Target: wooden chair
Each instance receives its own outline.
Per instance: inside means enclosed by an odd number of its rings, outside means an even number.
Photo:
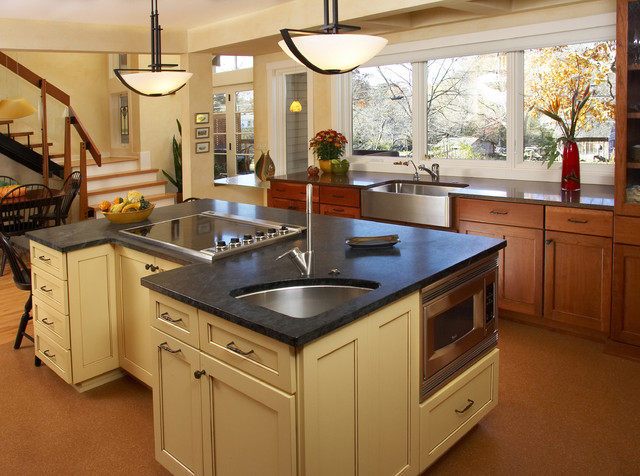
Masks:
[[[19,349],[24,336],[33,343],[35,339],[26,332],[28,321],[32,319],[31,313],[32,305],[31,282],[31,275],[30,270],[25,264],[9,240],[4,234],[0,233],[0,245],[3,251],[3,257],[6,257],[12,270],[14,282],[17,288],[22,290],[29,291],[29,297],[24,307],[24,312],[20,320],[19,326],[14,345],[14,349]],[[35,356],[35,365],[39,366],[41,362],[39,358]]]
[[[0,175],[0,186],[17,185],[18,185],[18,181],[11,177],[10,176]]]
[[[82,177],[81,172],[77,171],[72,173],[66,178],[62,188],[63,195],[59,201],[54,200],[54,209],[45,215],[44,218],[45,222],[55,221],[55,226],[62,224],[66,224],[66,220],[68,216],[72,203],[79,191],[82,181]]]

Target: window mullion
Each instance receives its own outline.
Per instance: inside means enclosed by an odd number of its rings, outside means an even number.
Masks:
[[[413,111],[412,116],[412,151],[413,159],[417,161],[423,160],[426,156],[426,143],[427,139],[426,118],[426,62],[414,62],[412,65],[412,104]]]
[[[507,53],[507,140],[507,167],[514,168],[522,164],[523,160],[524,146],[524,55],[522,51],[516,51]]]

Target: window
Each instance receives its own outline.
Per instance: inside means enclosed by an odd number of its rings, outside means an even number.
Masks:
[[[213,73],[219,73],[251,68],[253,67],[253,56],[236,56],[220,55],[214,57],[213,64]]]

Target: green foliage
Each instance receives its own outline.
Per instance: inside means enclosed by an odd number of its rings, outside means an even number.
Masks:
[[[183,189],[182,170],[182,130],[180,122],[176,119],[177,124],[180,138],[179,142],[176,138],[174,134],[172,144],[173,151],[174,165],[175,178],[167,173],[165,170],[162,170],[163,173],[167,178],[177,189],[177,193],[182,193]]]

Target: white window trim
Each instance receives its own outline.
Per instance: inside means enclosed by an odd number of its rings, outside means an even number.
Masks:
[[[440,164],[442,175],[465,177],[485,177],[543,181],[560,181],[561,160],[548,170],[546,164],[523,162],[523,121],[512,119],[523,115],[522,67],[523,57],[518,51],[564,44],[611,40],[616,38],[616,13],[604,14],[559,21],[446,37],[387,46],[381,53],[363,66],[367,67],[408,62],[414,63],[413,74],[414,84],[421,84],[417,81],[423,68],[415,66],[429,60],[442,58],[507,52],[508,91],[507,104],[507,123],[517,125],[507,129],[507,147],[508,153],[506,161],[479,161],[449,160]],[[421,112],[424,107],[424,95],[414,89],[413,102],[414,113],[413,124],[413,160],[417,163],[424,161],[426,147],[424,135],[425,127]],[[337,89],[343,91],[338,97],[341,120],[336,123],[337,129],[345,132],[350,144],[352,138],[350,73],[340,76]],[[612,185],[614,181],[614,166],[610,164],[581,164],[581,179],[583,183],[604,184]],[[398,172],[398,167],[392,164],[398,158],[351,156],[352,169],[383,172]],[[519,86],[514,88],[516,80]]]

